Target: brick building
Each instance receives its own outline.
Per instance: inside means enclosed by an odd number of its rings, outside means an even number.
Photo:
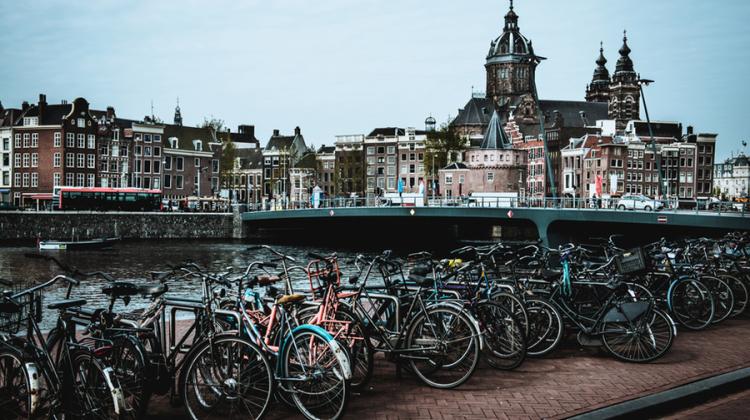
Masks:
[[[151,134],[151,148],[153,145],[155,131],[163,130],[162,145],[163,163],[161,170],[163,177],[161,188],[165,199],[183,199],[191,196],[204,198],[216,196],[219,192],[219,175],[221,151],[221,144],[216,138],[215,133],[212,128],[199,128],[168,124],[163,126],[140,126],[134,129],[134,136],[139,131],[142,136],[140,142],[134,141],[135,145],[141,144],[143,154],[141,158],[145,159],[145,134]],[[142,180],[148,175],[141,171]],[[156,178],[153,173],[153,165],[151,177]],[[152,148],[152,161],[154,160]]]
[[[365,197],[365,176],[364,153],[364,135],[341,135],[336,136],[335,147],[335,165],[334,169],[335,189],[335,195],[340,196],[348,196],[355,195],[359,197]]]
[[[336,150],[336,146],[327,146],[323,145],[317,150],[316,155],[317,166],[316,171],[316,183],[328,197],[335,197],[337,192],[336,189],[336,174],[335,169],[336,159],[335,154]]]

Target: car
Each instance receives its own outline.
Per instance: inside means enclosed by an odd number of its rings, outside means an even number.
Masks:
[[[617,209],[622,210],[631,210],[658,211],[664,209],[664,202],[650,198],[640,194],[626,194],[620,198],[620,199],[617,203]]]

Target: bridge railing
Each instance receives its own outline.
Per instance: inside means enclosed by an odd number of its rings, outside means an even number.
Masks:
[[[261,204],[247,205],[247,211],[267,211],[346,208],[419,207],[454,208],[458,207],[475,208],[521,208],[593,211],[617,211],[630,212],[634,211],[662,213],[685,213],[735,216],[744,217],[748,216],[747,205],[735,205],[738,203],[724,203],[720,205],[697,204],[694,200],[672,201],[664,201],[654,200],[638,203],[616,199],[585,199],[565,197],[556,199],[540,197],[509,198],[497,197],[410,197],[406,196],[401,198],[368,197],[364,198],[340,198],[322,199],[317,202],[288,200],[269,200]]]

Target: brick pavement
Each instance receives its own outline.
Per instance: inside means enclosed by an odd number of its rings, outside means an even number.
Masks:
[[[750,324],[747,319],[728,321],[707,331],[697,332],[680,331],[669,354],[655,363],[641,365],[617,362],[596,349],[581,349],[571,343],[546,359],[528,359],[518,370],[511,372],[497,371],[483,365],[466,384],[455,390],[437,390],[421,385],[416,378],[408,377],[397,379],[393,365],[381,359],[376,361],[376,369],[370,390],[352,399],[348,407],[347,418],[372,419],[484,419],[488,418],[513,419],[563,418],[649,394],[750,365]],[[152,402],[152,419],[182,418],[182,408],[171,408],[163,399]],[[269,412],[268,418],[299,418],[296,413],[277,405]]]

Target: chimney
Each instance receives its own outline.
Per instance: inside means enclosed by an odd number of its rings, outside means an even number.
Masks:
[[[23,101],[22,106],[22,111],[26,111],[29,107],[29,103],[27,101]]]
[[[115,116],[115,111],[113,107],[112,106],[108,106],[106,110],[106,119],[109,120],[113,120]]]
[[[46,102],[46,95],[44,94],[39,94],[38,107],[39,107],[38,114],[38,120],[40,124],[42,123],[44,116],[44,111],[45,113],[47,103]]]
[[[65,99],[62,99],[61,102],[62,105],[67,105],[68,103],[69,102]]]
[[[583,124],[584,126],[585,127],[589,126],[589,125],[586,113],[585,111],[580,111],[579,113]]]
[[[688,126],[687,129],[687,133],[688,135],[692,135],[694,131],[694,130],[693,126]]]
[[[253,140],[255,137],[255,129],[254,125],[239,125],[238,128],[238,132],[241,134],[246,135],[252,138]]]
[[[294,131],[295,135],[295,136],[299,136],[301,134],[301,130],[299,126],[297,126]]]
[[[279,129],[274,129],[273,132],[273,137],[277,137],[281,134],[280,133]]]

